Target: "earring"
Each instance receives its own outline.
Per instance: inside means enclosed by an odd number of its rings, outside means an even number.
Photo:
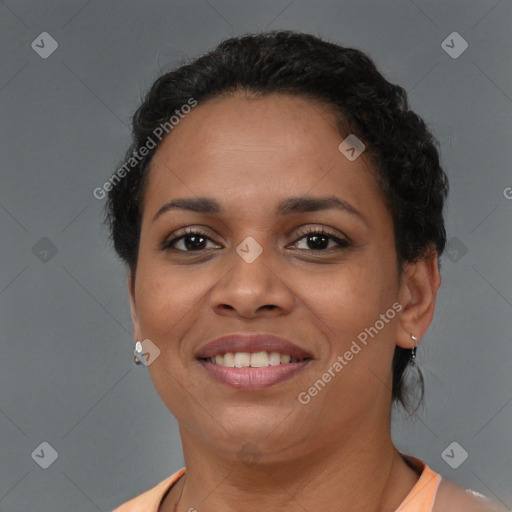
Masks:
[[[412,335],[411,336],[411,337],[415,343],[415,345],[411,350],[411,364],[414,366],[416,366],[416,347],[418,343],[418,340],[416,336]]]
[[[137,341],[135,345],[134,354],[134,363],[137,365],[141,365],[143,364],[140,358],[142,355],[142,345],[140,341]]]

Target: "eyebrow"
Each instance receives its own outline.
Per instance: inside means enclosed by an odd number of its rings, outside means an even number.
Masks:
[[[324,197],[292,197],[280,202],[275,213],[279,216],[313,212],[330,209],[338,209],[359,217],[362,221],[368,224],[365,216],[356,208],[346,201],[335,196],[326,196]],[[222,214],[226,212],[215,199],[206,197],[199,197],[197,198],[181,198],[172,200],[166,203],[157,211],[152,220],[152,223],[161,215],[173,209],[177,209],[206,214]]]

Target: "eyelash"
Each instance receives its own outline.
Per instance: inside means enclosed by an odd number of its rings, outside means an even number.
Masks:
[[[184,234],[174,238],[166,240],[161,244],[161,250],[166,251],[172,250],[184,253],[199,253],[205,250],[203,249],[196,251],[177,249],[172,247],[176,242],[189,236],[201,236],[213,242],[207,233],[197,228],[184,228]],[[348,240],[342,239],[327,230],[323,228],[308,227],[293,243],[295,244],[303,238],[313,234],[324,236],[333,240],[339,245],[335,250],[345,249],[351,246],[351,244]],[[309,252],[327,252],[332,251],[333,247],[325,249],[300,249],[298,250]]]

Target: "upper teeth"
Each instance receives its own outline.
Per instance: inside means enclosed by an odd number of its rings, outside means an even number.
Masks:
[[[231,353],[227,353],[223,355],[217,355],[208,359],[209,362],[226,367],[262,367],[298,362],[299,360],[287,354],[281,354],[277,352],[266,352],[251,353],[243,352]]]

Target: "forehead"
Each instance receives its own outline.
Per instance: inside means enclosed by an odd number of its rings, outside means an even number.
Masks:
[[[197,158],[208,156],[213,165],[216,158],[226,156],[234,159],[237,154],[262,154],[271,157],[311,156],[312,151],[316,152],[315,159],[321,159],[323,152],[336,150],[338,143],[342,140],[337,128],[335,113],[329,108],[316,101],[301,97],[278,94],[259,96],[238,93],[225,97],[217,97],[200,104],[177,125],[159,147],[153,159],[157,163],[161,157],[166,158],[171,152],[176,163],[184,160],[189,164]],[[187,153],[193,145],[194,151]]]
[[[165,202],[174,197],[207,196],[221,196],[226,203],[232,202],[239,212],[244,206],[267,208],[270,200],[280,201],[288,196],[321,195],[338,191],[346,199],[350,198],[356,204],[379,199],[380,193],[368,160],[363,155],[351,162],[337,148],[344,138],[339,130],[336,115],[329,106],[307,98],[277,94],[262,96],[237,95],[215,98],[197,106],[174,127],[172,131],[162,142],[153,156],[146,192],[145,203],[150,211],[154,212]]]

